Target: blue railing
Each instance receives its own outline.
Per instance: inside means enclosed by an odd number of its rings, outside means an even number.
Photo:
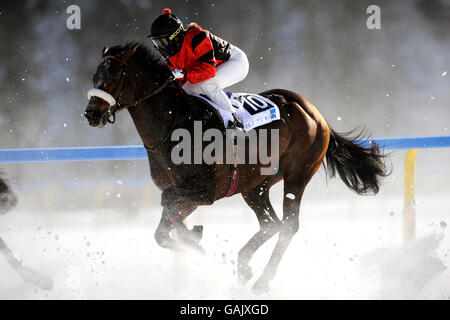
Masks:
[[[373,139],[370,141],[375,141],[382,149],[389,150],[396,150],[415,149],[438,148],[450,147],[450,136],[425,136],[423,137],[408,137],[386,138]],[[363,142],[363,145],[367,145],[367,142]]]
[[[39,148],[17,149],[0,149],[0,163],[13,163],[36,162],[62,162],[85,161],[112,160],[132,160],[147,159],[147,153],[143,146],[107,146],[103,147],[84,147],[62,148]]]
[[[84,147],[62,148],[38,148],[16,149],[0,149],[0,163],[46,162],[62,162],[85,161],[112,160],[138,160],[147,159],[147,153],[143,146],[106,146],[104,147]],[[358,140],[358,142],[365,146],[369,145],[371,141],[375,141],[382,149],[391,150],[417,149],[450,147],[450,136],[431,136],[429,137],[408,137],[372,139],[368,141]]]

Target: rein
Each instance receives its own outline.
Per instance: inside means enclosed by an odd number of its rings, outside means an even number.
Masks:
[[[119,103],[117,103],[117,107],[115,112],[123,109],[127,109],[131,107],[133,107],[147,99],[151,97],[156,95],[165,89],[172,81],[172,80],[173,79],[169,78],[159,87],[152,92],[148,94],[143,97],[138,99],[131,103],[130,104],[122,105]]]

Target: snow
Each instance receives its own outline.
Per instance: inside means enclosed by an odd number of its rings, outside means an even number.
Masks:
[[[206,258],[192,252],[175,252],[159,247],[152,236],[161,214],[160,206],[146,207],[132,217],[110,210],[68,211],[51,213],[27,211],[21,207],[0,219],[0,233],[12,250],[24,259],[33,269],[52,276],[53,290],[46,291],[24,282],[0,255],[0,299],[265,299],[416,299],[420,298],[446,299],[450,297],[449,249],[447,221],[449,205],[445,200],[430,198],[417,204],[417,240],[406,245],[402,245],[402,225],[401,202],[396,198],[381,199],[362,197],[355,203],[344,201],[305,201],[302,207],[300,229],[283,259],[276,277],[271,283],[271,290],[268,294],[259,296],[253,294],[250,288],[262,271],[277,238],[270,239],[255,255],[250,265],[255,275],[246,286],[239,285],[235,272],[238,251],[259,227],[253,214],[238,196],[215,203],[214,207],[203,207],[187,220],[188,227],[201,224],[205,227],[202,243],[207,252]],[[273,205],[280,207],[281,200]]]

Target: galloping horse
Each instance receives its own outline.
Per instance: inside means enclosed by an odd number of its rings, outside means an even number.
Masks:
[[[201,225],[189,230],[182,221],[201,205],[209,205],[228,195],[234,165],[220,163],[184,164],[175,165],[171,159],[171,152],[176,143],[169,138],[175,129],[182,128],[194,133],[194,119],[203,121],[203,130],[224,126],[217,116],[204,116],[201,111],[207,108],[202,100],[188,96],[174,83],[169,68],[156,51],[136,42],[103,50],[101,61],[93,78],[95,88],[84,113],[92,127],[102,127],[115,121],[115,112],[127,108],[148,153],[151,176],[154,182],[162,192],[161,204],[163,209],[160,222],[155,232],[155,238],[160,247],[175,248],[178,243],[170,238],[169,233],[174,228],[182,243],[197,247],[202,234]],[[347,187],[359,194],[377,194],[381,178],[387,175],[383,155],[375,143],[369,148],[365,148],[350,139],[333,131],[314,105],[294,92],[281,89],[274,89],[259,93],[279,106],[281,119],[252,130],[269,129],[279,129],[279,168],[277,173],[272,175],[261,175],[260,170],[264,165],[260,163],[241,165],[239,169],[240,180],[233,194],[240,193],[247,204],[255,213],[261,228],[238,253],[238,275],[241,283],[245,283],[253,276],[248,264],[256,250],[278,232],[279,238],[263,274],[253,285],[254,292],[267,292],[283,255],[299,227],[299,213],[300,203],[306,186],[326,158],[328,174],[332,178],[337,171]],[[284,180],[283,217],[279,219],[269,200],[269,189],[280,180]]]
[[[27,266],[18,255],[13,252],[8,246],[5,240],[0,235],[0,254],[4,255],[8,263],[20,276],[25,282],[33,284],[45,290],[51,290],[53,286],[53,281],[51,278],[36,271]],[[0,171],[0,214],[5,214],[17,205],[18,199],[14,192],[3,178]]]
[[[11,210],[12,208],[16,206],[18,199],[17,201],[17,197],[15,194],[11,189],[7,183],[2,177],[0,171],[0,214],[4,214]]]

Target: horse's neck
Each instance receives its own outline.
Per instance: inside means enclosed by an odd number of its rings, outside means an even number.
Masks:
[[[137,130],[145,146],[152,147],[159,145],[164,137],[170,129],[170,127],[174,120],[174,108],[171,106],[170,99],[165,93],[164,91],[154,97],[152,97],[141,103],[135,107],[128,109]]]
[[[176,90],[172,89],[170,85],[157,94],[147,99],[135,107],[128,109],[138,132],[145,146],[151,148],[160,145],[169,132],[176,119],[178,120],[190,113],[177,96]],[[136,85],[135,98],[144,96],[156,88],[153,87],[154,79],[144,72],[139,72],[145,68],[137,66],[135,73],[140,75],[133,79]]]

